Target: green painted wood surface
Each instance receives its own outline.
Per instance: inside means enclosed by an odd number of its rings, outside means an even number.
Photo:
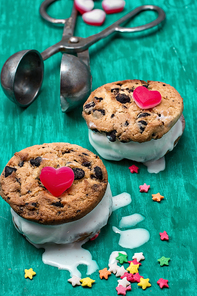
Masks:
[[[166,157],[167,165],[166,170],[158,174],[148,174],[145,167],[141,164],[139,174],[130,174],[128,168],[134,162],[126,160],[117,163],[104,160],[108,173],[113,195],[126,191],[132,195],[132,203],[127,207],[114,212],[108,223],[97,240],[86,245],[101,268],[106,268],[111,251],[126,250],[130,258],[134,252],[143,252],[146,258],[139,270],[144,277],[149,277],[152,287],[144,291],[134,283],[131,291],[127,295],[197,295],[196,268],[197,239],[196,232],[197,189],[196,180],[196,109],[197,73],[196,69],[197,51],[197,18],[196,14],[197,4],[196,0],[127,0],[124,12],[107,16],[105,24],[101,27],[92,27],[83,23],[80,16],[77,21],[76,35],[85,37],[98,32],[129,11],[142,4],[153,4],[161,6],[166,12],[167,18],[165,26],[161,30],[134,34],[116,34],[101,41],[90,48],[90,60],[94,89],[108,82],[124,79],[140,78],[146,80],[159,80],[173,85],[184,98],[186,126],[185,132],[176,149]],[[45,62],[45,75],[42,90],[37,100],[26,109],[21,109],[8,100],[1,89],[0,120],[1,139],[0,152],[0,171],[15,152],[34,144],[63,141],[78,144],[94,152],[88,141],[86,124],[81,116],[82,107],[68,115],[61,113],[59,95],[61,54],[57,54]],[[0,295],[26,295],[31,296],[54,295],[116,295],[117,277],[111,276],[108,281],[99,279],[98,272],[91,276],[96,282],[92,289],[74,288],[68,283],[69,273],[42,263],[41,256],[43,251],[35,249],[13,228],[9,206],[1,199],[0,226],[1,231],[0,248],[1,257],[0,272]],[[19,50],[33,48],[41,51],[60,40],[63,30],[49,25],[40,18],[39,9],[42,0],[26,1],[1,0],[0,4],[1,20],[0,40],[1,52],[0,64],[1,68],[8,57]],[[133,250],[124,249],[118,246],[119,235],[113,233],[112,226],[117,226],[122,216],[140,212],[146,219],[137,225],[150,231],[150,241],[141,247]],[[53,17],[68,17],[71,10],[72,0],[57,2],[48,10]],[[152,13],[145,13],[129,24],[140,24],[155,17]],[[24,269],[32,267],[38,274],[31,280],[24,278]],[[156,282],[161,277],[168,279],[170,288],[161,290]],[[160,267],[156,260],[162,256],[171,257],[169,266]],[[166,197],[160,204],[152,201],[151,194],[159,192]],[[148,194],[139,193],[139,186],[145,182],[152,186]],[[169,233],[170,238],[169,242],[161,242],[158,233],[165,230]],[[94,2],[97,8],[101,7],[101,0]],[[86,277],[85,268],[82,268],[82,276]]]

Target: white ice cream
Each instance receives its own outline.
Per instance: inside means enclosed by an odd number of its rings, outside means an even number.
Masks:
[[[13,217],[14,223],[17,227],[17,230],[21,233],[26,236],[29,241],[35,244],[43,244],[48,243],[65,244],[72,243],[76,241],[81,238],[85,234],[92,234],[92,236],[99,231],[102,227],[106,225],[109,217],[112,211],[112,195],[109,183],[104,196],[101,201],[92,211],[82,218],[78,220],[73,222],[56,225],[44,225],[29,221],[21,217],[12,210],[11,209],[11,213]]]
[[[147,142],[140,143],[132,141],[126,143],[122,143],[118,141],[112,142],[109,141],[105,134],[103,134],[96,132],[96,133],[89,129],[89,140],[91,144],[95,149],[104,159],[111,160],[119,161],[125,158],[128,159],[139,162],[145,162],[154,161],[159,159],[163,157],[167,152],[167,151],[171,151],[174,147],[174,143],[182,134],[182,123],[180,118],[175,125],[167,132],[169,133],[164,134],[162,138],[155,140],[153,139]]]

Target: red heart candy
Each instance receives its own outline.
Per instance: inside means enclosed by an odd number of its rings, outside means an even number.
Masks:
[[[156,106],[160,103],[162,99],[161,94],[157,91],[148,90],[147,88],[143,86],[140,86],[136,88],[133,93],[133,98],[137,105],[142,109],[148,109],[152,108]]]
[[[51,194],[57,197],[59,196],[66,190],[71,186],[74,180],[74,173],[72,169],[68,167],[63,167],[56,169],[52,167],[45,167],[41,170],[40,179],[42,183]]]
[[[94,9],[94,10],[87,12],[82,15],[82,17],[85,23],[90,24],[88,25],[100,26],[104,23],[106,16],[105,12],[103,10],[99,9]]]
[[[102,2],[102,6],[106,13],[109,14],[121,12],[124,8],[125,4],[125,1],[123,0],[103,0]]]
[[[75,7],[81,14],[85,14],[83,13],[90,11],[94,8],[94,4],[93,0],[74,0]]]

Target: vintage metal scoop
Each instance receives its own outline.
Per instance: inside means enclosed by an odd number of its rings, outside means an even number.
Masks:
[[[92,79],[89,63],[89,55],[88,48],[93,44],[114,32],[128,33],[142,31],[153,27],[164,22],[165,18],[165,12],[159,7],[152,5],[146,5],[138,7],[99,33],[86,38],[77,37],[73,36],[77,15],[77,11],[73,4],[72,15],[67,19],[59,19],[51,18],[46,12],[49,5],[58,0],[46,0],[41,4],[40,11],[41,16],[46,20],[54,24],[63,24],[64,26],[62,40],[54,45],[45,50],[41,53],[35,50],[23,50],[11,56],[5,63],[1,72],[1,85],[7,97],[19,106],[24,107],[28,106],[34,101],[38,94],[42,84],[44,71],[44,61],[53,55],[58,52],[62,52],[61,70],[60,77],[60,92],[61,108],[63,112],[67,112],[84,102],[87,98],[91,91]],[[158,15],[156,20],[141,26],[128,28],[126,27],[121,27],[120,24],[124,23],[140,13],[149,10],[156,11]]]

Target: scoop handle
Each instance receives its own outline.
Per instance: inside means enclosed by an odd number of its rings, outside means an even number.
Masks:
[[[164,10],[157,6],[153,5],[144,5],[138,7],[124,16],[108,27],[99,33],[91,36],[85,39],[86,43],[85,45],[84,43],[84,47],[87,48],[96,42],[108,36],[112,33],[114,32],[129,33],[137,32],[146,30],[154,27],[164,22],[164,21],[166,17]],[[149,10],[157,12],[158,15],[156,19],[153,21],[144,25],[139,26],[135,27],[128,27],[130,28],[125,27],[121,27],[120,25],[125,22],[132,19],[132,18],[145,11],[151,11]]]

